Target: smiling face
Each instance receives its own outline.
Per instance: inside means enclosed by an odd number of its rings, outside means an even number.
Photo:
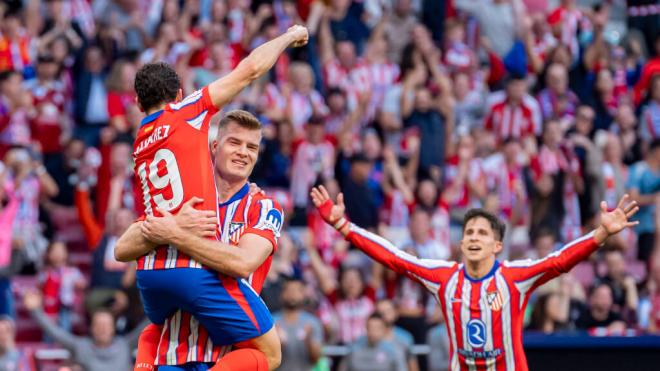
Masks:
[[[471,263],[484,262],[489,261],[490,259],[494,260],[496,254],[502,250],[502,243],[499,237],[492,227],[491,224],[485,217],[477,216],[467,221],[464,226],[463,237],[461,241],[461,250],[466,261]]]
[[[212,146],[212,151],[215,161],[215,166],[218,173],[223,179],[231,181],[237,181],[246,180],[251,173],[257,161],[261,139],[261,130],[245,128],[234,122],[230,122],[223,128],[218,131],[218,135]]]

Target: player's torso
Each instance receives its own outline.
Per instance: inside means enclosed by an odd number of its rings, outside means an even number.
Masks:
[[[450,370],[517,370],[516,365],[514,344],[516,340],[515,331],[521,324],[519,317],[521,313],[515,301],[519,300],[507,279],[501,267],[480,280],[472,280],[466,276],[462,264],[459,269],[452,275],[440,293],[442,306],[450,336],[451,351]]]
[[[187,362],[215,362],[232,348],[225,346],[215,346],[209,337],[208,333],[190,313],[180,311],[166,322],[166,332],[160,343],[158,358],[158,364],[183,364]],[[260,206],[258,202],[263,199],[260,195],[253,196],[249,195],[249,188],[246,186],[227,202],[219,204],[218,209],[219,220],[218,235],[221,242],[237,246],[241,238],[248,229],[251,218]],[[272,256],[269,256],[259,268],[247,279],[256,292],[260,293],[267,274],[271,266]]]
[[[254,208],[261,207],[257,204],[263,197],[259,195],[253,196],[249,194],[249,188],[247,185],[228,201],[219,205],[218,211],[219,219],[219,231],[220,241],[237,246],[241,238],[246,232],[250,222],[250,216],[255,212]],[[261,290],[272,261],[272,256],[269,256],[262,265],[257,268],[247,279],[251,286],[259,293]]]
[[[197,209],[216,210],[217,196],[215,187],[213,166],[208,143],[208,133],[197,129],[177,111],[166,109],[157,114],[148,116],[139,130],[134,146],[135,173],[140,182],[142,199],[136,201],[143,201],[146,215],[159,215],[156,208],[176,213],[185,202],[194,196],[205,200]],[[167,268],[202,267],[197,263],[174,248],[165,246],[160,248],[138,260],[138,269],[162,269]]]

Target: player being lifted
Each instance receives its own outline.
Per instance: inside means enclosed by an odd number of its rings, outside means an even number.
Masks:
[[[425,286],[440,304],[447,326],[450,343],[450,370],[498,370],[515,371],[528,370],[522,342],[523,317],[530,295],[537,287],[571,269],[577,264],[588,257],[603,244],[608,237],[637,224],[628,220],[639,210],[636,201],[629,202],[626,194],[615,209],[608,212],[606,202],[601,203],[600,225],[590,233],[568,244],[543,259],[499,262],[495,257],[502,249],[505,226],[497,217],[481,209],[472,209],[464,216],[463,235],[460,245],[464,263],[417,258],[398,249],[386,240],[347,221],[344,215],[343,195],[339,194],[336,206],[322,186],[311,190],[311,198],[325,221],[336,228],[351,243],[381,264]]]
[[[213,164],[208,143],[208,131],[211,117],[245,87],[268,71],[287,47],[305,45],[308,38],[307,29],[301,26],[293,26],[282,35],[256,48],[231,73],[183,99],[179,77],[171,67],[163,63],[147,64],[138,71],[135,81],[138,105],[147,115],[142,121],[134,146],[135,174],[140,178],[146,215],[162,216],[162,210],[175,214],[184,203],[194,197],[202,198],[199,209],[217,211],[218,207]],[[137,260],[137,284],[142,297],[146,315],[155,325],[162,325],[167,318],[180,308],[189,312],[207,329],[215,345],[229,345],[251,340],[251,345],[258,350],[242,349],[235,352],[244,352],[245,356],[225,359],[224,366],[230,370],[234,359],[248,369],[259,369],[259,365],[268,364],[269,370],[277,367],[280,358],[266,355],[280,355],[280,343],[267,307],[245,280],[222,276],[192,259],[183,252],[187,246],[163,245]],[[243,161],[233,161],[233,167],[247,167]],[[254,360],[254,366],[244,366],[247,359]]]

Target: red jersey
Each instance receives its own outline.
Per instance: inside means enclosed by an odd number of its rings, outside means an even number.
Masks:
[[[419,259],[398,249],[385,239],[351,224],[347,240],[381,264],[424,285],[440,304],[447,326],[450,343],[450,370],[501,371],[528,371],[522,340],[523,318],[528,301],[533,291],[546,282],[573,268],[576,264],[585,259],[598,248],[592,232],[566,245],[562,249],[539,260],[525,260],[500,263],[496,261],[490,272],[481,279],[473,279],[467,275],[463,264],[441,260]]]
[[[154,113],[143,119],[134,146],[135,175],[140,179],[145,214],[150,215],[158,214],[155,207],[174,213],[178,211],[184,202],[195,196],[204,200],[200,209],[217,211],[217,198],[213,165],[208,142],[208,131],[211,118],[218,110],[212,103],[206,87],[191,94],[180,102],[167,105],[165,109]],[[160,246],[148,254],[139,258],[137,270],[145,270],[179,268],[203,268],[200,264],[171,246]]]
[[[249,187],[247,183],[241,190],[228,201],[219,205],[219,233],[222,242],[238,246],[241,237],[246,234],[253,233],[268,239],[273,247],[272,253],[257,270],[248,277],[249,282],[256,292],[260,293],[272,262],[272,256],[277,248],[277,241],[280,235],[283,214],[279,204],[270,198],[260,194],[249,196]],[[190,313],[179,311],[166,320],[158,348],[157,365],[178,365],[190,362],[215,362],[232,348],[228,346],[214,346],[207,332]]]
[[[508,138],[514,138],[519,139],[529,135],[540,136],[542,131],[541,114],[538,105],[535,99],[528,95],[525,96],[520,104],[515,105],[511,105],[504,93],[497,92],[492,94],[491,101],[492,102],[485,119],[485,129],[493,131],[499,141],[502,141]]]

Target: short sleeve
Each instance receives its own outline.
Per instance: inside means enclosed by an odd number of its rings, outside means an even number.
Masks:
[[[312,316],[308,316],[308,322],[311,327],[312,331],[312,338],[315,342],[320,343],[324,342],[323,341],[324,335],[322,326],[319,320]]]
[[[638,163],[631,166],[628,178],[626,183],[625,188],[629,190],[633,189],[635,190],[639,190],[639,179],[641,171],[640,170],[640,163]]]
[[[280,236],[283,220],[283,213],[279,204],[275,201],[269,198],[263,198],[258,200],[252,207],[251,205],[250,213],[248,217],[248,226],[245,232],[246,234],[251,233],[256,234],[269,240],[273,247],[273,255],[277,249],[277,241]]]
[[[208,132],[212,117],[218,112],[218,108],[213,104],[209,93],[208,86],[205,87],[192,93],[179,102],[170,104],[169,107],[172,111],[176,113],[177,117],[186,122],[192,127],[203,132]]]

